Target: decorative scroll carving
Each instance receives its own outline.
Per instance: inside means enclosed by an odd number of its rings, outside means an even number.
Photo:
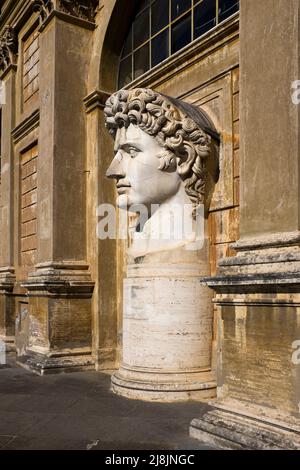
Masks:
[[[64,12],[76,17],[92,22],[94,21],[99,0],[59,0],[59,9]]]
[[[10,65],[15,63],[15,55],[16,57],[18,47],[17,42],[17,35],[14,29],[10,26],[6,26],[4,32],[4,33],[0,39],[0,69],[3,73]]]
[[[54,8],[54,4],[53,4],[52,0],[33,0],[33,11],[35,11],[39,12],[40,18],[40,22],[43,23],[47,18]]]
[[[60,11],[69,15],[86,20],[92,22],[94,21],[99,1],[100,0],[33,0],[33,10],[40,12],[40,19],[42,24],[46,20],[49,15],[53,10]]]

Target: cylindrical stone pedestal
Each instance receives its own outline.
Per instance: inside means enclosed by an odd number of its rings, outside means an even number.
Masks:
[[[206,274],[199,264],[153,264],[136,264],[128,266],[128,275],[124,282],[123,333],[123,359],[120,368],[112,377],[112,389],[116,393],[129,398],[163,401],[178,401],[192,399],[204,399],[214,397],[216,388],[215,378],[211,368],[212,334],[212,314],[211,291],[205,286],[201,285],[200,278]]]

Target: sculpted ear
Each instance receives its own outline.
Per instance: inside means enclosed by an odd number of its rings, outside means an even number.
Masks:
[[[177,170],[180,176],[185,176],[189,174],[192,168],[193,164],[195,160],[196,154],[195,150],[192,145],[191,146],[188,142],[184,144],[185,152],[182,156],[180,156],[176,157],[177,163]]]

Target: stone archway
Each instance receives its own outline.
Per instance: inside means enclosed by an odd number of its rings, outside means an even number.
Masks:
[[[95,32],[89,72],[88,87],[90,92],[85,101],[87,112],[87,130],[88,138],[87,161],[88,195],[87,199],[88,229],[88,245],[89,261],[97,284],[94,296],[94,349],[98,358],[98,367],[115,366],[118,361],[118,345],[121,332],[120,322],[122,305],[121,287],[123,262],[124,258],[122,245],[113,241],[100,241],[96,239],[96,208],[101,202],[114,204],[115,196],[113,187],[104,176],[112,155],[112,143],[104,127],[103,107],[108,95],[116,90],[119,58],[125,37],[138,2],[131,2],[110,0],[104,3],[98,14],[97,27]],[[182,99],[192,104],[201,105],[213,119],[222,134],[223,140],[221,155],[221,176],[212,199],[212,212],[209,220],[211,274],[215,272],[218,259],[230,254],[229,243],[237,240],[238,200],[238,174],[237,170],[238,142],[233,142],[232,137],[238,129],[238,21],[236,17],[228,20],[218,31],[209,33],[206,39],[190,46],[170,57],[162,66],[150,71],[130,84],[129,87],[148,87],[171,96]]]

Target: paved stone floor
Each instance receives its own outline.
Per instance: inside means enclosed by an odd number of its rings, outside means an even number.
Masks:
[[[13,355],[9,353],[7,364],[0,366],[0,449],[103,449],[107,450],[206,449],[210,448],[187,436],[190,421],[201,414],[208,405],[196,402],[169,404],[151,403],[127,399],[114,395],[110,390],[110,375],[97,372],[81,372],[40,377],[16,366]]]

